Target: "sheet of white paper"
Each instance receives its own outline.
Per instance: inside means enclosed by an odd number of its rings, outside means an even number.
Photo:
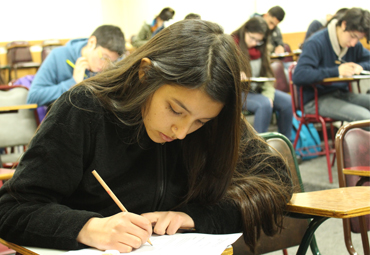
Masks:
[[[358,79],[370,79],[370,75],[354,75],[353,78]]]
[[[153,246],[147,243],[140,248],[131,252],[132,254],[147,255],[145,254],[158,255],[171,255],[175,254],[180,255],[185,254],[189,255],[194,254],[205,254],[210,255],[215,254],[219,255],[231,244],[235,242],[241,235],[241,233],[234,234],[220,235],[199,234],[189,233],[159,236],[153,235],[150,239],[153,245]],[[118,251],[99,251],[95,249],[81,249],[83,250],[71,251],[61,254],[68,255],[115,255],[119,254]]]
[[[273,77],[252,77],[249,79],[253,82],[263,82],[270,81],[274,81],[277,80]]]

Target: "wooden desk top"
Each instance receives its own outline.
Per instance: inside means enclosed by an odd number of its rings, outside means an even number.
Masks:
[[[3,112],[16,111],[22,109],[35,109],[37,108],[37,104],[26,104],[24,105],[20,105],[4,106],[0,106],[0,113]]]
[[[370,186],[357,186],[355,187],[351,187],[323,190],[311,192],[295,193],[285,209],[290,212],[326,217],[341,218],[350,218],[370,214]]]
[[[368,166],[355,166],[353,167],[345,168],[343,169],[343,173],[346,175],[352,175],[365,176],[369,176],[370,178],[370,167]]]
[[[352,81],[356,81],[362,79],[370,79],[370,75],[354,75],[356,76],[348,77],[334,77],[326,78],[321,82],[324,83],[339,82]]]

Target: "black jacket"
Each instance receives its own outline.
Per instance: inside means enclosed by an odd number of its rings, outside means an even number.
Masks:
[[[181,153],[181,141],[177,140],[163,145],[152,142],[148,136],[144,135],[139,143],[129,142],[134,130],[119,122],[81,89],[77,89],[72,94],[69,90],[57,100],[35,136],[31,142],[18,167],[13,178],[0,189],[0,237],[6,240],[21,245],[72,250],[86,247],[76,241],[77,235],[86,222],[92,217],[105,217],[120,213],[119,209],[91,172],[95,169],[124,205],[128,211],[139,214],[146,212],[171,210],[181,202],[187,190],[187,173],[183,167]],[[232,202],[224,202],[213,206],[192,203],[175,210],[185,212],[194,220],[196,231],[204,233],[229,233],[242,232],[241,215]],[[70,104],[69,95],[75,105]]]

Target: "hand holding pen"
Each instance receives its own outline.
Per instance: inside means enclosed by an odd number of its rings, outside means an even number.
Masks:
[[[93,174],[98,181],[121,210],[121,212],[109,217],[94,217],[89,219],[82,228],[77,237],[77,241],[86,245],[102,250],[117,250],[123,253],[131,252],[134,248],[138,248],[146,242],[151,243],[149,239],[152,233],[152,227],[151,222],[144,217],[133,213],[129,213],[127,210],[104,181],[94,169]]]
[[[82,82],[86,76],[85,72],[87,68],[88,69],[89,69],[89,65],[87,59],[84,57],[79,57],[74,65],[70,60],[66,59],[67,64],[71,66],[74,70],[73,71],[73,77],[76,82],[76,84]]]
[[[335,63],[339,65],[338,69],[339,71],[339,76],[343,76],[345,77],[361,74],[365,74],[369,75],[370,73],[369,71],[365,71],[362,66],[356,63],[352,62],[347,62],[341,59],[340,60],[336,60]]]

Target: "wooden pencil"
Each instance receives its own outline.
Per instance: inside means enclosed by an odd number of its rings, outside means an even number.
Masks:
[[[123,212],[128,212],[128,211],[124,206],[119,200],[116,196],[104,181],[96,171],[97,170],[93,170],[92,172],[95,177],[107,192],[114,201]],[[147,242],[151,245],[153,245],[152,244],[149,238]]]

